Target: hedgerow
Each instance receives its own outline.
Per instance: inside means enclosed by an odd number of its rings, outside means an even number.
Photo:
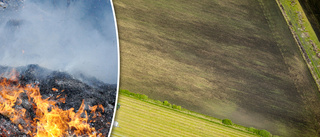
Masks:
[[[178,110],[188,111],[190,110],[185,109],[180,106],[174,105],[176,104],[171,104],[166,100],[162,102],[162,101],[157,100],[149,99],[147,95],[135,93],[133,93],[127,90],[120,89],[119,92],[119,94],[123,94],[131,96],[139,99],[142,100],[155,103],[155,104],[167,106],[167,107]],[[265,130],[261,130],[253,128],[254,127],[248,127],[247,130],[263,137],[272,137],[272,135],[269,131]],[[223,124],[228,125],[233,125],[232,121],[229,119],[223,119],[222,122]],[[120,108],[120,105],[119,106]]]

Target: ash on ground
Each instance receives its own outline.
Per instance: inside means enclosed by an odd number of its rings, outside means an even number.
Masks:
[[[43,99],[50,97],[50,99],[57,100],[60,98],[65,98],[65,103],[57,103],[58,107],[66,110],[72,108],[74,108],[76,112],[79,108],[83,100],[85,105],[85,110],[90,113],[89,106],[99,105],[100,103],[104,108],[104,112],[102,109],[96,110],[103,114],[99,117],[94,117],[96,118],[89,117],[89,121],[95,121],[88,124],[95,128],[98,133],[102,133],[103,136],[107,136],[112,122],[116,98],[116,84],[107,84],[100,81],[92,77],[88,77],[83,74],[81,74],[75,77],[65,72],[54,71],[41,67],[37,65],[29,65],[27,66],[14,68],[17,72],[19,84],[23,85],[30,84],[37,84],[40,89],[41,94]],[[18,125],[13,124],[9,119],[4,116],[0,114],[0,136],[28,136],[24,132],[19,130]],[[32,108],[32,102],[28,102],[27,96],[25,99],[22,99],[22,103],[14,107],[21,107],[26,109],[31,119],[34,114]],[[13,68],[5,66],[0,66],[0,75],[3,78],[11,72]],[[52,89],[57,89],[57,91],[53,91]]]

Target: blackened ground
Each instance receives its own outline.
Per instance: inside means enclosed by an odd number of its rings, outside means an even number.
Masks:
[[[15,137],[19,136],[20,137],[29,137],[29,136],[20,131],[17,125],[13,124],[10,120],[10,119],[0,114],[0,137]]]
[[[92,126],[100,133],[107,137],[109,129],[111,125],[113,114],[113,109],[115,104],[116,96],[116,86],[104,83],[94,78],[87,77],[82,74],[81,81],[76,79],[71,75],[67,73],[63,72],[53,71],[43,68],[37,65],[27,65],[29,66],[15,68],[19,73],[19,82],[21,85],[32,84],[38,84],[43,99],[50,97],[51,99],[56,100],[60,98],[65,98],[65,103],[56,103],[59,107],[66,110],[74,107],[77,112],[83,100],[84,102],[86,111],[90,112],[88,105],[92,106],[100,104],[104,107],[104,111],[101,109],[97,109],[97,112],[101,112],[102,116],[92,119],[93,115],[90,115],[89,121],[91,120],[96,122],[88,123]],[[22,98],[26,98],[22,101],[21,107],[27,109],[29,114],[32,118],[34,114],[33,109],[31,103],[33,102],[28,102],[27,97],[23,94],[21,94]],[[12,69],[11,67],[0,66],[0,74],[5,74],[1,77],[8,77]],[[53,91],[52,88],[58,89],[58,91]],[[0,120],[2,119],[0,116]]]

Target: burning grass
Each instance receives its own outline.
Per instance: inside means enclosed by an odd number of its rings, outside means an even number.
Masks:
[[[84,99],[82,102],[78,110],[76,112],[74,107],[64,110],[58,105],[66,102],[65,98],[67,97],[61,94],[56,96],[51,96],[44,99],[40,93],[39,83],[21,84],[16,71],[14,69],[10,74],[10,78],[1,77],[0,82],[0,114],[5,117],[10,119],[14,126],[18,128],[23,134],[36,137],[50,137],[83,136],[95,137],[96,136],[105,136],[107,135],[98,131],[93,126],[97,120],[103,121],[101,118],[106,109],[101,104],[92,106],[86,106]],[[10,132],[1,131],[1,136],[12,136]],[[60,90],[57,88],[52,88],[52,92],[64,92],[64,90]],[[0,128],[2,130],[7,130],[3,128]]]

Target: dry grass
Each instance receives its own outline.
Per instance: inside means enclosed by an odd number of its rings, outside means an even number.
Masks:
[[[187,114],[183,112],[175,110],[149,103],[123,95],[119,97],[119,102],[122,104],[120,109],[117,112],[117,121],[120,127],[114,127],[112,133],[112,137],[134,136],[143,137],[163,137],[167,136],[174,137],[172,136],[180,137],[184,136],[189,137],[204,136],[202,137],[211,136],[215,136],[219,137],[226,136],[243,137],[258,136],[248,131],[243,127],[229,126],[223,125],[220,120],[214,120],[203,118],[202,120],[193,114]]]

